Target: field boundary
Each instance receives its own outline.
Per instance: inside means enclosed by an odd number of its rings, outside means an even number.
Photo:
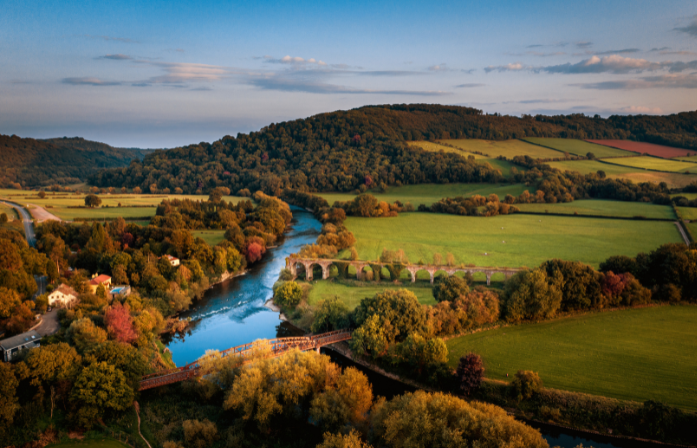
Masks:
[[[644,217],[639,215],[631,217],[626,217],[602,215],[580,214],[574,214],[572,213],[566,214],[554,212],[550,213],[546,213],[527,211],[519,211],[512,214],[520,214],[549,216],[574,217],[593,218],[605,219],[620,220],[643,221],[651,221],[670,222],[674,222],[675,218],[672,219],[668,218],[654,218]]]
[[[520,140],[525,142],[529,144],[536,145],[544,148],[561,152],[564,154],[578,157],[582,157],[584,158],[579,160],[594,160],[599,161],[605,158],[600,158],[596,157],[595,159],[589,159],[585,156],[580,156],[573,154],[548,146],[538,143],[532,142],[523,138],[518,140]],[[608,158],[624,158],[637,157],[643,154],[635,153],[636,154],[622,156],[610,157]],[[592,143],[602,147],[604,147],[621,150],[623,149],[598,144],[584,140],[579,140],[588,143]],[[567,139],[570,140],[578,140],[576,139]]]

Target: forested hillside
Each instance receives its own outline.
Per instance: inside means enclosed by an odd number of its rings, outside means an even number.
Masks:
[[[646,116],[595,118],[578,115],[548,117],[486,115],[477,109],[453,106],[423,105],[394,105],[390,106],[368,106],[353,110],[332,112],[298,120],[269,125],[258,132],[225,137],[211,144],[203,143],[150,154],[141,162],[133,162],[128,168],[104,170],[91,177],[90,182],[100,187],[113,186],[139,187],[144,190],[180,187],[186,193],[205,191],[217,186],[226,186],[234,192],[244,188],[261,189],[270,194],[276,194],[286,187],[306,191],[351,191],[381,184],[392,185],[425,183],[497,181],[499,173],[454,154],[430,153],[407,147],[404,141],[455,138],[477,138],[497,140],[527,137],[602,138],[636,139],[697,149],[697,112],[661,117]]]
[[[148,151],[133,148],[115,148],[103,143],[95,142],[79,138],[59,138],[40,140],[0,134],[0,187],[26,187],[76,183],[86,180],[87,176],[101,169],[128,165],[132,159],[141,159]]]

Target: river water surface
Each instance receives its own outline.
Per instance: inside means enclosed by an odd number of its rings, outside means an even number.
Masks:
[[[297,253],[303,245],[314,243],[321,230],[321,224],[310,213],[292,206],[293,218],[291,228],[278,243],[278,247],[269,250],[262,261],[254,265],[247,274],[214,286],[206,292],[203,299],[180,317],[191,318],[192,322],[186,334],[174,337],[167,344],[178,367],[200,358],[208,349],[223,350],[262,338],[272,338],[292,335],[293,329],[280,321],[279,314],[265,307],[265,302],[272,297],[272,287],[285,263],[285,258],[292,253]],[[583,443],[584,447],[607,448],[632,448],[655,447],[659,445],[624,440],[590,436],[586,434],[544,426],[536,426],[552,447],[573,448]],[[333,361],[343,366],[353,366],[366,373],[372,385],[374,394],[389,398],[415,389],[402,383],[385,377],[354,363],[333,351],[322,349],[323,353],[330,355]]]

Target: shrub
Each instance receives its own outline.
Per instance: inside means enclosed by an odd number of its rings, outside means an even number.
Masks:
[[[480,356],[474,353],[470,353],[461,357],[456,370],[456,376],[461,390],[467,395],[469,395],[480,387],[484,376],[484,368],[482,360]]]
[[[201,448],[205,448],[213,444],[217,440],[218,436],[216,425],[207,419],[202,420],[204,421],[192,420],[185,420],[183,423],[184,436],[187,447]]]
[[[319,302],[317,305],[311,329],[312,333],[319,333],[339,329],[347,328],[350,323],[350,315],[348,307],[340,298],[335,296]]]
[[[515,375],[515,377],[511,384],[514,394],[519,401],[531,398],[542,389],[542,380],[537,372],[527,371],[518,371]]]
[[[290,281],[285,283],[278,288],[275,293],[275,298],[277,303],[284,306],[294,307],[298,305],[302,298],[303,292],[301,287],[294,281]]]

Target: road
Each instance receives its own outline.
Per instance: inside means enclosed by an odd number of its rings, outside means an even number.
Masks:
[[[8,201],[4,200],[0,200],[3,203],[12,207],[16,209],[23,222],[25,234],[28,244],[32,247],[36,247],[36,239],[33,222],[32,218],[29,212],[23,207],[13,202]]]

